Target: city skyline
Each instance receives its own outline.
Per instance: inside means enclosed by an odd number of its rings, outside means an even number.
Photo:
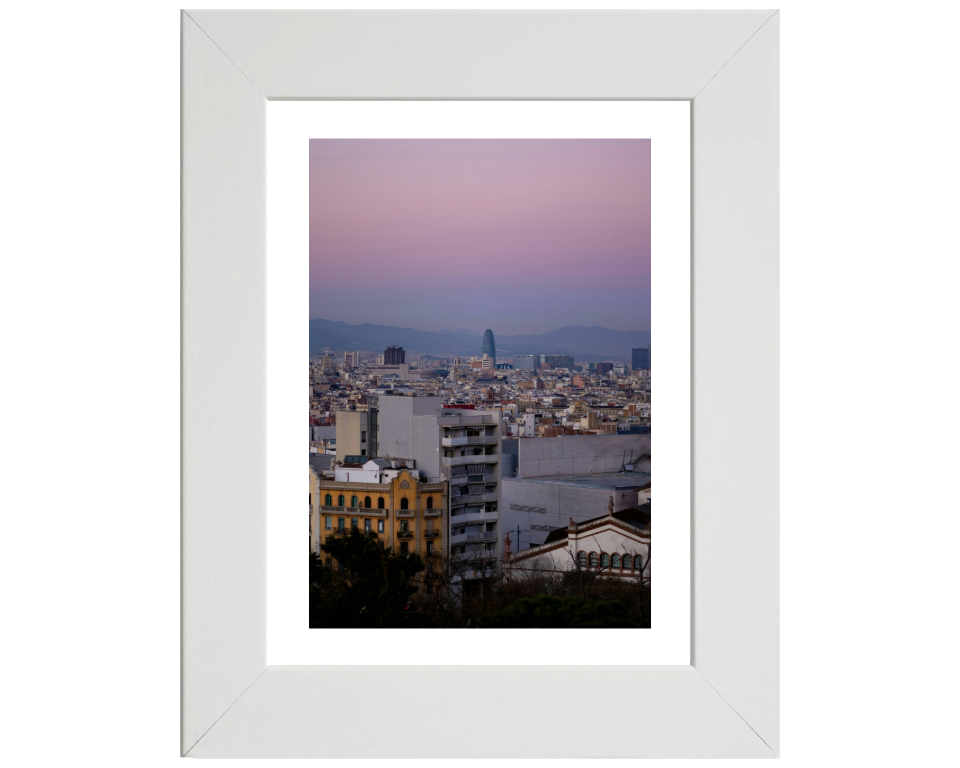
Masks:
[[[310,316],[355,324],[361,316],[364,322],[420,328],[424,330],[466,329],[481,335],[495,315],[500,334],[542,334],[567,325],[600,326],[623,331],[650,331],[650,141],[635,140],[314,140],[310,141]]]

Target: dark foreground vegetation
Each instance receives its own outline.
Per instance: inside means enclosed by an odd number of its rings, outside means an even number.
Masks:
[[[576,568],[562,572],[539,570],[513,578],[502,575],[462,582],[464,564],[432,556],[426,562],[418,555],[403,555],[382,547],[375,537],[353,529],[351,534],[322,545],[322,555],[310,555],[310,628],[431,628],[650,628],[650,583],[606,577],[598,571]]]

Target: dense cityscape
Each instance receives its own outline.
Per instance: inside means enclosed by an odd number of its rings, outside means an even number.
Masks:
[[[651,345],[624,350],[623,359],[579,363],[569,353],[499,356],[493,331],[487,328],[473,356],[423,354],[392,344],[381,350],[320,350],[310,353],[309,411],[311,626],[463,626],[650,627],[650,579]]]

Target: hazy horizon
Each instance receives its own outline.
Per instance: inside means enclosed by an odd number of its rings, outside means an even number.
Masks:
[[[391,325],[429,331],[464,328],[480,334],[488,327],[502,335],[541,334],[567,326],[599,326],[622,331],[650,331],[650,140],[513,140],[362,140],[316,139],[310,141],[310,317],[356,324]]]
[[[566,327],[601,327],[611,330],[626,332],[649,332],[649,329],[627,328],[613,328],[609,326],[597,324],[588,325],[572,323],[568,323],[541,331],[526,330],[516,333],[504,331],[499,331],[488,325],[479,330],[462,325],[454,327],[448,325],[435,328],[430,328],[399,324],[394,322],[375,322],[368,320],[353,322],[349,320],[336,319],[317,315],[309,317],[310,321],[315,319],[333,322],[342,322],[351,325],[379,325],[392,326],[407,329],[432,332],[451,331],[466,331],[482,337],[485,331],[489,328],[494,332],[495,336],[502,335],[506,336],[523,335],[540,335],[560,330]]]

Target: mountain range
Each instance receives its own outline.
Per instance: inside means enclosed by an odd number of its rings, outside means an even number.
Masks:
[[[311,352],[358,350],[382,350],[391,345],[398,345],[411,352],[448,356],[459,355],[468,357],[481,354],[481,334],[465,329],[430,331],[365,323],[357,325],[317,318],[309,320],[309,344]],[[522,354],[572,354],[578,362],[602,361],[613,357],[629,363],[631,348],[645,346],[650,343],[650,331],[619,331],[597,326],[568,326],[543,334],[501,336],[493,328],[498,358]]]

